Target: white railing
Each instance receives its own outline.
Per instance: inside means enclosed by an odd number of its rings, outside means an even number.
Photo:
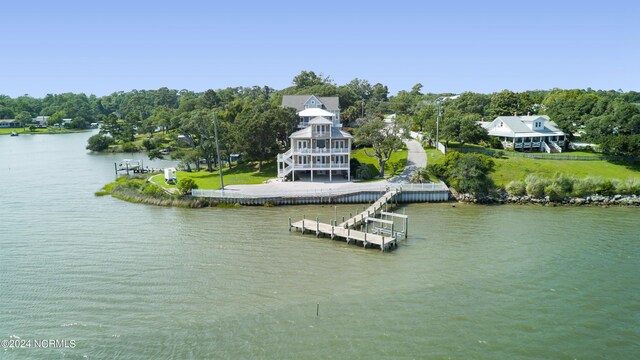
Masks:
[[[294,151],[295,154],[347,154],[349,153],[349,149],[345,148],[299,148]]]
[[[295,189],[293,188],[281,190],[275,190],[267,194],[259,193],[244,193],[240,190],[216,190],[192,189],[192,196],[197,197],[232,198],[256,198],[285,197],[289,198],[296,197],[307,197],[311,196],[324,197],[346,195],[361,192],[373,191],[378,192],[387,192],[390,190],[399,189],[403,191],[448,191],[448,187],[443,183],[407,184],[390,184],[386,182],[355,184],[351,184],[347,187],[336,187],[305,189]]]
[[[326,169],[332,169],[339,170],[348,169],[349,167],[349,163],[328,163],[326,164],[297,164],[294,166],[295,170],[305,170]]]
[[[551,149],[546,142],[542,142],[542,145],[545,152],[550,153],[551,153]]]
[[[554,142],[550,142],[550,146],[554,148],[557,152],[562,152],[562,150],[560,146]]]

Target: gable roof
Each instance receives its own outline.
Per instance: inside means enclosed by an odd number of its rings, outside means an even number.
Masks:
[[[309,98],[315,95],[284,95],[282,101],[282,107],[291,107],[299,111],[304,110],[305,106],[304,105]],[[315,96],[324,105],[327,110],[339,110],[339,97],[323,97]]]
[[[549,135],[564,135],[564,134],[553,121],[549,120],[549,117],[545,115],[537,115],[533,116],[500,116],[498,117],[488,125],[482,125],[489,130],[489,135],[496,136],[513,136],[517,135],[526,136]],[[543,120],[544,130],[534,130],[527,125],[539,120]],[[500,122],[504,123],[502,127],[498,125]]]

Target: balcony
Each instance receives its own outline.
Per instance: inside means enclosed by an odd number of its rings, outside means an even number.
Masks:
[[[295,154],[324,154],[328,155],[335,154],[347,154],[349,153],[349,149],[345,148],[299,148],[294,151]]]
[[[349,163],[329,163],[323,164],[317,163],[319,164],[297,164],[292,167],[296,170],[325,170],[329,169],[334,170],[349,170]]]

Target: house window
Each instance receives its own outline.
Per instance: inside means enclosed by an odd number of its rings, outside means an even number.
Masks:
[[[316,145],[319,148],[325,148],[325,140],[317,140]]]

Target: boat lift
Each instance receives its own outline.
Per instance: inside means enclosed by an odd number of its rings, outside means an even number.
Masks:
[[[408,233],[408,216],[405,214],[398,214],[389,212],[381,211],[381,218],[369,217],[365,217],[365,232],[369,232],[369,223],[372,222],[372,233],[382,235],[386,235],[397,238],[402,235],[406,240]],[[394,218],[399,218],[403,219],[403,229],[398,231],[394,229]]]

